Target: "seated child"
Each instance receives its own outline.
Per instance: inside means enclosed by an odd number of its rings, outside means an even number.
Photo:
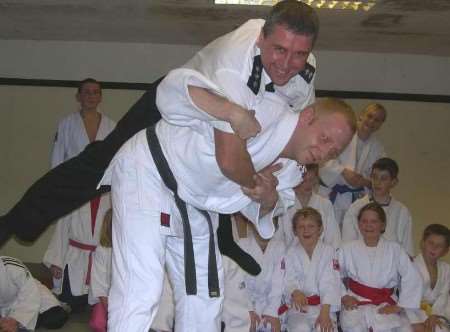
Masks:
[[[245,274],[241,288],[245,289],[247,298],[249,311],[246,320],[250,320],[250,331],[263,332],[280,331],[281,325],[278,315],[278,310],[281,304],[281,300],[284,287],[284,256],[286,249],[284,243],[274,238],[270,239],[263,239],[258,233],[252,223],[248,223],[249,233],[247,238],[243,238],[238,241],[241,248],[251,255],[261,267],[261,272],[256,276]]]
[[[335,248],[320,241],[321,234],[323,230],[321,214],[316,210],[308,207],[296,212],[292,220],[292,227],[298,240],[290,247],[286,256],[286,296],[292,300],[287,316],[287,326],[289,332],[312,331],[337,331],[335,313],[340,307],[341,289],[339,268],[335,256]]]
[[[421,274],[424,281],[424,296],[423,296],[420,310],[408,310],[407,313],[414,328],[414,331],[434,331],[439,332],[444,331],[449,332],[450,328],[448,325],[450,321],[450,297],[449,293],[450,283],[450,265],[440,259],[449,252],[450,240],[450,231],[446,226],[438,224],[431,224],[426,227],[424,231],[421,243],[421,254],[414,258],[414,263]]]
[[[300,209],[307,207],[312,207],[320,213],[322,218],[322,226],[321,239],[323,242],[336,248],[340,247],[341,241],[341,234],[338,223],[336,221],[333,206],[329,199],[323,197],[314,192],[314,188],[318,185],[318,176],[319,168],[317,164],[310,164],[306,166],[307,173],[303,175],[303,180],[294,190],[296,198],[293,206],[288,209],[286,213],[278,218],[280,228],[275,236],[281,233],[285,240],[286,246],[289,246],[296,237],[292,228],[292,216]]]
[[[372,168],[371,177],[372,186],[371,193],[353,203],[345,215],[343,223],[342,236],[342,241],[346,242],[362,238],[359,231],[357,217],[361,208],[370,202],[374,201],[382,206],[387,218],[386,226],[383,235],[385,239],[398,242],[406,251],[411,258],[413,255],[413,247],[412,224],[411,216],[407,207],[392,197],[391,192],[398,182],[398,175],[399,169],[397,163],[393,160],[389,158],[381,158],[374,163]]]
[[[6,256],[0,256],[0,332],[34,331],[39,325],[48,329],[58,329],[62,327],[66,321],[68,316],[52,293],[43,285],[38,280],[34,279],[28,269],[17,259]]]
[[[372,202],[361,208],[358,215],[358,227],[362,238],[344,244],[339,252],[339,262],[342,275],[346,278],[347,289],[346,293],[342,298],[343,309],[340,315],[341,326],[343,331],[395,331],[399,328],[410,329],[410,324],[404,313],[404,309],[418,309],[420,305],[423,284],[421,276],[411,261],[405,250],[396,242],[384,239],[382,235],[386,226],[386,215],[383,209],[379,204]]]

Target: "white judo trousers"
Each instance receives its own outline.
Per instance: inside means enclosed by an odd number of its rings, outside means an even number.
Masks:
[[[314,249],[311,259],[299,242],[294,243],[289,249],[286,255],[286,298],[290,301],[293,291],[298,290],[308,297],[316,295],[320,296],[320,305],[308,306],[307,312],[302,312],[291,306],[288,312],[287,319],[288,332],[304,332],[315,331],[315,323],[321,309],[321,305],[326,304],[330,304],[330,319],[336,324],[336,316],[335,312],[339,311],[341,300],[341,282],[335,248],[319,241]],[[336,325],[334,330],[338,331]]]
[[[181,219],[170,190],[163,184],[152,158],[146,139],[144,130],[126,143],[115,157],[112,167],[113,233],[113,240],[112,283],[110,292],[109,313],[108,331],[148,331],[157,312],[163,285],[165,264],[172,283],[176,305],[176,331],[220,331],[221,297],[209,297],[208,288],[208,268],[209,234],[206,219],[194,208],[187,204],[193,240],[197,280],[197,295],[186,295],[184,265],[184,244]],[[223,289],[221,259],[217,246],[215,251],[219,275],[220,288]],[[211,212],[214,228],[218,226],[218,215]]]
[[[405,251],[398,243],[380,238],[377,247],[367,247],[362,240],[357,240],[343,244],[339,254],[339,262],[342,276],[350,278],[359,283],[374,288],[393,288],[399,290],[399,297],[394,293],[391,297],[402,309],[416,309],[420,306],[423,284],[421,276]],[[404,313],[398,314],[381,314],[377,311],[387,303],[383,303],[379,305],[368,304],[359,306],[353,310],[342,310],[340,315],[342,331],[366,331],[370,327],[375,331],[396,331],[401,328],[409,329],[409,322]],[[362,301],[367,300],[348,289],[346,293]]]
[[[449,320],[450,320],[450,296],[449,292],[450,284],[450,265],[443,261],[438,261],[438,271],[437,280],[435,286],[431,288],[430,274],[427,268],[422,254],[420,254],[414,258],[414,264],[420,272],[424,282],[424,292],[422,300],[423,307],[428,307],[429,313],[421,309],[413,310],[407,310],[407,315],[412,323],[417,323],[424,322],[427,318],[429,314],[443,316]],[[448,332],[450,329],[437,327],[435,332]]]
[[[382,207],[386,214],[386,229],[382,236],[387,240],[396,241],[404,248],[410,257],[413,257],[414,253],[414,246],[412,230],[412,217],[407,207],[393,197],[392,196],[389,204]],[[366,196],[354,202],[346,212],[342,226],[342,241],[347,242],[362,238],[358,225],[357,217],[361,208],[371,202],[369,195]]]
[[[222,315],[222,320],[225,325],[225,332],[248,332],[251,326],[250,321],[249,313],[253,308],[245,287],[245,280],[247,273],[232,260],[225,256],[223,256],[224,278],[224,299]]]
[[[286,248],[283,242],[273,238],[269,241],[264,251],[261,248],[252,234],[249,237],[240,239],[238,243],[242,249],[248,253],[257,261],[261,268],[260,274],[256,276],[246,275],[244,279],[245,287],[251,310],[257,313],[260,317],[266,315],[274,317],[278,317],[278,310],[281,305],[284,287],[285,277],[285,258]],[[265,329],[261,323],[258,331],[264,332],[269,329]],[[248,314],[246,319],[249,320]]]
[[[362,175],[366,178],[370,178],[371,171],[373,163],[386,155],[383,147],[377,138],[373,135],[365,141],[359,140],[357,132],[350,143],[338,158],[327,162],[324,166],[319,169],[320,178],[326,186],[320,186],[320,194],[325,197],[328,197],[334,185],[346,185],[352,188],[345,180],[341,174],[345,167]],[[337,194],[335,202],[333,204],[335,212],[335,216],[338,223],[341,224],[345,213],[352,203],[352,193],[344,193],[342,194]]]
[[[28,330],[34,330],[39,314],[44,312],[53,307],[60,305],[58,301],[48,289],[37,280],[33,278],[31,274],[21,261],[11,257],[5,256],[0,256],[0,317],[10,317],[16,320],[24,328]]]
[[[112,252],[112,248],[104,247],[99,245],[94,253],[90,289],[90,304],[92,305],[99,302],[99,297],[108,297],[111,284],[111,274]],[[160,331],[171,331],[173,327],[174,315],[173,291],[167,276],[165,274],[163,290],[158,312],[152,325],[152,329]]]
[[[323,227],[323,231],[320,238],[323,242],[330,245],[335,248],[340,247],[341,241],[341,234],[340,229],[335,217],[333,206],[329,200],[313,192],[307,206],[316,209],[321,214]],[[296,197],[295,203],[292,207],[288,208],[287,212],[278,218],[279,222],[279,228],[275,236],[283,238],[286,245],[288,248],[294,241],[298,241],[293,231],[292,220],[295,213],[300,209],[304,208],[299,200]]]

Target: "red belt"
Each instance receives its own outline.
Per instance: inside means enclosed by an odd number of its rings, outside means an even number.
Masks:
[[[90,284],[91,273],[92,265],[92,255],[94,251],[95,251],[97,246],[93,245],[85,244],[72,239],[69,239],[69,245],[70,245],[79,249],[89,251],[89,256],[88,269],[86,277],[85,284],[88,285]]]
[[[391,305],[395,305],[397,303],[390,296],[394,293],[394,288],[375,288],[367,286],[357,282],[350,278],[348,278],[348,286],[351,291],[357,295],[363,297],[368,300],[358,301],[358,305],[365,305],[370,304],[379,305],[383,303],[387,303]]]
[[[315,306],[319,305],[320,303],[320,296],[318,295],[313,295],[308,297],[307,296],[307,301],[308,305]],[[281,305],[278,310],[278,315],[281,315],[286,312],[289,308],[290,307],[286,304]]]

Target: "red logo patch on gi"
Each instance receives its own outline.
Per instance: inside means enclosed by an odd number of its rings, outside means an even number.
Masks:
[[[165,213],[161,212],[160,220],[161,226],[168,227],[170,227],[170,215]]]
[[[340,270],[340,266],[338,260],[336,259],[331,260],[333,261],[333,269],[338,271]]]

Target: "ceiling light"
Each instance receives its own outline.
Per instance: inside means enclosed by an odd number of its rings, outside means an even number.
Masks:
[[[377,0],[355,0],[351,1],[345,0],[300,0],[311,6],[317,8],[329,9],[350,10],[362,10],[367,11],[371,9],[375,4]],[[273,6],[281,0],[214,0],[215,4],[238,5],[262,5]]]

